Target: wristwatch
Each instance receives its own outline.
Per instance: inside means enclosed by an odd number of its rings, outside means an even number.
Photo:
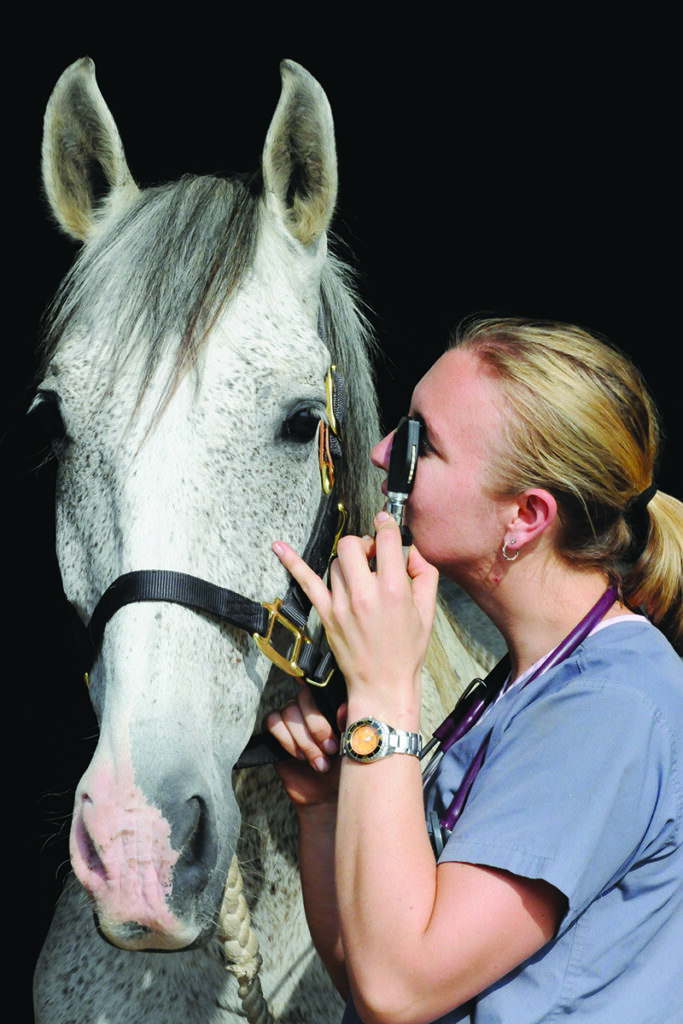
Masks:
[[[396,729],[384,722],[372,717],[365,717],[353,723],[347,727],[341,738],[340,754],[361,763],[371,763],[394,753],[403,753],[419,757],[422,749],[422,738],[419,733]]]

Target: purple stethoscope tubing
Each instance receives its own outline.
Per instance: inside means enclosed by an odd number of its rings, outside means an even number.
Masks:
[[[618,597],[616,584],[610,584],[605,592],[579,623],[548,655],[522,684],[522,689],[547,670],[556,666],[568,657],[584,640],[601,620]],[[433,761],[428,764],[425,770],[425,782],[431,777],[440,757],[478,721],[497,693],[487,694],[472,705],[460,721],[454,721],[455,710],[435,731],[433,740],[424,748],[424,755],[437,743],[439,744]],[[483,764],[491,733],[489,732],[485,737],[466,773],[444,817],[439,820],[443,840],[443,832],[450,834],[461,814],[475,780]],[[501,667],[499,662],[489,677]],[[507,683],[498,692],[505,693]]]

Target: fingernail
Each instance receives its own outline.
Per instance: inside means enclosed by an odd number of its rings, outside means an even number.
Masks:
[[[272,545],[272,550],[275,554],[279,556],[284,553],[284,545],[279,541],[275,541]]]
[[[319,757],[314,760],[313,766],[317,772],[323,773],[327,771],[329,767],[329,763],[325,757]]]
[[[380,523],[388,521],[391,517],[389,513],[384,510],[380,510],[377,514],[375,518],[376,522]]]
[[[337,752],[338,746],[338,742],[332,738],[328,738],[323,742],[322,746],[326,753],[333,754]]]

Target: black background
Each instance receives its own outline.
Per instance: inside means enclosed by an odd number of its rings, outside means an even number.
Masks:
[[[71,261],[75,247],[52,226],[40,194],[39,153],[43,109],[55,81],[65,66],[86,53],[96,61],[100,87],[120,128],[133,176],[143,185],[193,173],[223,173],[256,168],[279,90],[278,62],[284,56],[298,60],[322,82],[334,110],[340,168],[340,194],[335,228],[352,252],[383,354],[378,370],[378,389],[387,429],[405,411],[413,384],[443,350],[449,331],[461,316],[481,310],[571,320],[604,332],[632,355],[659,401],[669,438],[659,484],[680,498],[679,457],[680,331],[677,305],[679,218],[675,185],[673,70],[669,65],[667,24],[601,26],[564,15],[531,24],[455,11],[448,25],[426,19],[417,26],[389,27],[375,45],[366,36],[364,18],[349,15],[344,26],[305,19],[278,31],[261,8],[241,20],[185,25],[75,30],[44,25],[19,40],[8,87],[5,207],[7,279],[2,447],[6,528],[5,680],[8,750],[7,776],[12,833],[10,873],[24,909],[20,963],[30,969],[43,938],[66,866],[70,797],[93,747],[94,725],[68,642],[54,557],[50,474],[34,472],[35,458],[22,430],[42,312]]]

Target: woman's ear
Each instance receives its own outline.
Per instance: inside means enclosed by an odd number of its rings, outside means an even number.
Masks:
[[[517,497],[512,517],[505,535],[505,544],[508,550],[517,550],[547,530],[557,520],[557,501],[547,490],[536,488],[526,491]]]

